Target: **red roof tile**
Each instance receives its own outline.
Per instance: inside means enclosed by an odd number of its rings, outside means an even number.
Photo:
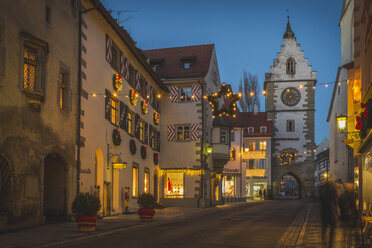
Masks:
[[[250,112],[241,112],[237,113],[235,118],[231,117],[224,117],[224,119],[230,127],[240,127],[244,128],[243,136],[245,137],[264,136],[271,136],[272,134],[272,121],[267,119],[267,113],[265,112],[258,112],[254,114]],[[264,126],[268,127],[267,128],[267,133],[260,133],[260,127]],[[248,127],[253,127],[254,129],[254,133],[249,135],[248,131]]]
[[[142,50],[143,54],[150,59],[150,64],[159,64],[160,66],[159,71],[156,73],[162,78],[168,79],[175,78],[200,77],[204,77],[207,73],[210,66],[210,62],[212,54],[214,48],[214,44],[207,44],[205,45],[189,46],[158,49],[148,50]],[[191,61],[191,69],[184,70],[183,63],[186,61]]]

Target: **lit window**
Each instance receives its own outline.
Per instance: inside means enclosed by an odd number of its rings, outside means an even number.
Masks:
[[[68,76],[69,76],[67,71],[63,69],[62,68],[60,73],[59,80],[59,105],[60,109],[67,109],[68,107],[69,96],[68,80]]]
[[[133,116],[132,112],[128,112],[127,118],[128,124],[128,131],[127,129],[128,134],[132,135],[133,134],[132,127]]]
[[[249,141],[248,143],[248,147],[249,151],[255,151],[256,149],[256,142],[254,141]]]
[[[254,128],[253,127],[249,127],[248,129],[248,133],[251,134],[255,133],[254,132]]]
[[[224,176],[222,182],[223,186],[222,184],[223,196],[231,197],[229,196],[235,196],[235,178],[234,176],[226,175],[228,176]]]
[[[230,160],[235,160],[236,158],[236,152],[235,148],[232,147],[230,150]]]
[[[33,91],[35,90],[36,78],[36,74],[37,68],[39,65],[39,63],[37,59],[37,50],[33,48],[26,46],[24,48],[24,83],[23,81],[24,88]]]
[[[151,130],[150,137],[150,144],[152,149],[155,149],[155,139],[156,129],[152,128]]]
[[[168,198],[183,198],[184,192],[184,173],[167,173],[165,179],[166,177],[165,186],[165,197]]]
[[[255,169],[255,160],[253,159],[249,159],[248,162],[248,166],[247,164],[248,168],[249,169]]]
[[[138,197],[138,168],[134,166],[133,165],[132,174],[132,197]]]
[[[260,130],[261,133],[267,133],[267,127],[265,126],[263,127],[261,127]]]
[[[149,193],[149,186],[150,188],[149,184],[150,186],[149,181],[150,177],[149,173],[149,169],[146,168],[144,174],[144,193]]]
[[[111,99],[111,123],[117,126],[119,125],[119,102],[117,100],[113,99]]]
[[[141,119],[139,122],[139,137],[140,141],[144,141],[144,123]]]
[[[259,149],[262,150],[266,150],[267,146],[267,145],[266,141],[260,141],[259,144]]]
[[[190,140],[190,126],[186,125],[187,126],[177,126],[177,140],[180,141],[186,141]]]
[[[286,63],[286,68],[287,74],[294,74],[295,72],[295,62],[293,58],[289,58]]]
[[[185,88],[181,88],[180,91],[180,101],[183,102],[191,101],[191,88],[189,87]]]

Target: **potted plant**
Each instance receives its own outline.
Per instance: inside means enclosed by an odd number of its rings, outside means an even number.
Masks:
[[[137,201],[138,204],[140,208],[138,210],[138,214],[141,220],[152,220],[153,216],[154,216],[155,212],[154,208],[156,204],[154,197],[149,193],[144,193],[140,195]]]
[[[96,230],[96,225],[99,217],[97,214],[101,206],[99,198],[89,193],[81,193],[76,196],[72,204],[72,211],[74,215],[80,231],[89,232]]]

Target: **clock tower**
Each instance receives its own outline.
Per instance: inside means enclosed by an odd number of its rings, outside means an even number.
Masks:
[[[274,59],[273,64],[270,68],[270,73],[266,73],[264,87],[266,91],[266,102],[265,106],[268,118],[272,119],[273,125],[272,160],[272,191],[274,199],[281,198],[305,198],[308,192],[314,194],[314,170],[313,165],[315,144],[314,143],[314,115],[315,87],[317,75],[308,64],[308,60],[304,56],[304,52],[300,50],[300,46],[296,41],[295,35],[291,28],[288,16],[287,26],[283,38],[285,43],[281,47],[276,59]]]

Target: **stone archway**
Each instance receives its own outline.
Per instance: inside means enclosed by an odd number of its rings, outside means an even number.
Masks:
[[[10,204],[12,195],[11,192],[12,186],[13,170],[10,163],[9,162],[6,157],[1,154],[0,155],[0,213],[3,212],[8,213],[11,208]]]
[[[300,199],[301,197],[301,186],[299,180],[291,173],[287,173],[280,178],[279,185],[279,194],[278,198],[281,199]]]
[[[56,153],[53,153],[46,156],[44,160],[44,195],[43,214],[47,221],[60,221],[65,219],[66,213],[66,193],[67,189],[66,185],[67,175],[67,168],[66,163],[60,155]]]

